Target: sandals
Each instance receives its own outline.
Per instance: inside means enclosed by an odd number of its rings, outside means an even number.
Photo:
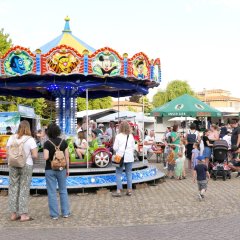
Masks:
[[[35,220],[31,217],[26,218],[28,219],[20,219],[20,222],[25,222]]]
[[[112,197],[121,197],[122,196],[121,193],[115,192],[116,193],[112,193]]]
[[[13,218],[10,218],[10,221],[17,221],[21,219],[21,217],[19,216],[17,216]]]
[[[132,192],[131,191],[127,191],[126,195],[128,196],[132,196]]]

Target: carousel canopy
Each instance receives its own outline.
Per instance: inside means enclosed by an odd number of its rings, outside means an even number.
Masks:
[[[71,47],[72,47],[81,53],[85,50],[87,50],[91,53],[92,53],[96,50],[84,42],[80,39],[73,35],[71,29],[70,30],[70,25],[69,23],[70,19],[71,18],[67,17],[65,19],[65,25],[61,35],[60,35],[48,43],[47,43],[41,47],[40,48],[41,52],[45,54],[46,53],[50,51],[51,49],[61,45],[65,45]]]
[[[32,98],[38,98],[42,97],[48,99],[86,97],[86,89],[88,89],[88,98],[97,98],[109,96],[116,97],[130,96],[134,94],[139,94],[146,95],[149,89],[158,86],[161,80],[160,58],[150,59],[142,52],[136,54],[131,58],[125,53],[121,56],[118,52],[108,47],[95,50],[84,42],[72,35],[69,24],[68,16],[65,20],[65,26],[62,34],[33,53],[27,48],[16,46],[10,49],[5,55],[0,58],[0,95],[9,95]]]

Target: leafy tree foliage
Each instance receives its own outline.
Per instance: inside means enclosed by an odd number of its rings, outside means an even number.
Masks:
[[[153,96],[153,106],[156,107],[163,105],[168,102],[184,94],[194,95],[194,91],[191,88],[187,81],[179,80],[174,80],[169,83],[168,84],[165,91],[163,90],[161,90]]]
[[[139,101],[139,103],[143,103],[144,100],[144,113],[150,113],[152,111],[153,107],[152,103],[150,103],[148,98],[146,96],[142,96]]]
[[[12,41],[9,37],[9,34],[5,33],[4,34],[4,30],[3,27],[0,31],[0,56],[5,54],[12,45]]]
[[[104,97],[106,98],[93,99],[89,100],[88,103],[88,108],[89,110],[96,109],[102,109],[111,108],[112,106],[112,98],[110,97]],[[86,99],[84,98],[77,98],[77,110],[79,111],[86,110]]]

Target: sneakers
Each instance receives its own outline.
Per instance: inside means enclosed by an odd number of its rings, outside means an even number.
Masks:
[[[63,218],[69,218],[70,216],[70,214],[66,215],[63,215]]]
[[[198,197],[200,202],[202,199],[203,199],[201,194],[199,192]]]
[[[204,199],[204,195],[202,193],[201,195],[202,199]]]
[[[58,220],[58,217],[51,217],[52,220]]]

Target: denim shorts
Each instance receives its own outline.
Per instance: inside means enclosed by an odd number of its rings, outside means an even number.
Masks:
[[[212,149],[210,147],[206,147],[205,145],[204,149],[203,154],[204,157],[209,159],[210,158],[212,153]]]

